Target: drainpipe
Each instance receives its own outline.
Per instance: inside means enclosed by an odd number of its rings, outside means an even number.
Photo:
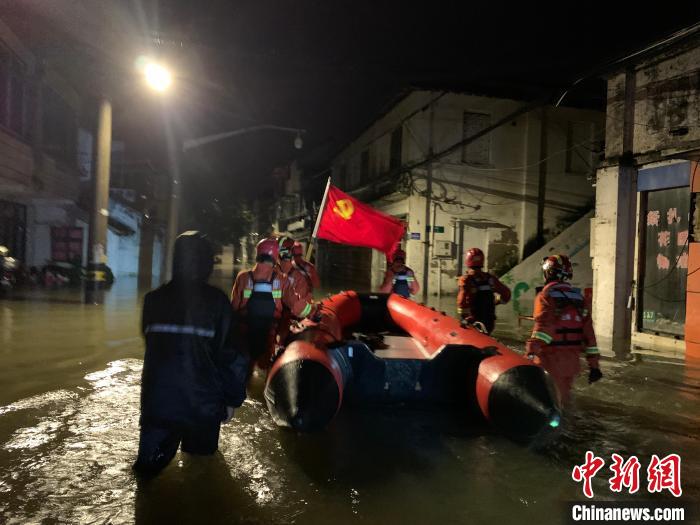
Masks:
[[[427,164],[426,191],[425,220],[424,258],[423,265],[423,302],[427,304],[428,300],[429,292],[430,252],[431,244],[429,235],[432,227],[431,220],[432,185],[433,179],[433,162],[430,160]],[[434,154],[434,130],[435,108],[435,102],[430,102],[429,125],[429,136],[428,159],[432,158]]]

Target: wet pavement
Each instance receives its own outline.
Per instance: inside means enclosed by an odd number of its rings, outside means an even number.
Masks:
[[[700,368],[660,362],[604,362],[605,380],[591,387],[582,379],[577,383],[574,400],[555,439],[525,448],[493,433],[486,426],[461,419],[459,413],[402,406],[344,410],[325,433],[301,436],[275,427],[267,413],[262,394],[262,377],[255,377],[249,397],[232,422],[222,428],[219,454],[205,459],[179,453],[162,475],[147,483],[138,483],[131,471],[138,440],[139,385],[143,345],[139,333],[140,298],[133,279],[120,279],[103,307],[83,306],[75,292],[26,291],[11,300],[0,300],[0,523],[18,524],[33,523],[378,523],[565,523],[565,502],[583,499],[580,486],[571,480],[572,466],[582,463],[588,449],[610,462],[610,454],[637,455],[642,463],[642,490],[636,495],[611,493],[607,485],[609,471],[594,478],[596,500],[653,500],[645,490],[645,472],[650,456],[677,453],[682,457],[683,500],[697,502],[700,497]],[[667,493],[655,497],[671,502]]]

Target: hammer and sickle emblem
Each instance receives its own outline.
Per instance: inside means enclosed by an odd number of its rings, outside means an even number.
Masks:
[[[333,209],[334,213],[346,220],[349,220],[352,216],[354,212],[354,207],[352,202],[348,199],[343,199],[336,201],[335,206]]]

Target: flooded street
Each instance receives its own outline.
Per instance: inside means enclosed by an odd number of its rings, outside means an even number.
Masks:
[[[343,410],[327,431],[313,435],[299,435],[277,428],[270,419],[262,395],[263,378],[256,375],[247,401],[237,412],[233,422],[222,427],[219,451],[214,457],[193,457],[179,453],[166,470],[151,482],[138,483],[131,470],[138,443],[139,387],[143,348],[139,330],[140,301],[134,279],[120,279],[103,307],[83,306],[75,292],[27,292],[0,302],[0,523],[299,523],[303,524],[362,523],[565,523],[565,502],[583,499],[580,485],[571,481],[572,466],[583,463],[585,452],[590,449],[609,463],[612,452],[640,457],[643,489],[636,495],[610,493],[607,466],[593,482],[597,500],[655,499],[645,491],[646,466],[651,455],[681,454],[684,502],[700,499],[700,369],[669,363],[603,361],[604,379],[590,388],[582,376],[576,386],[575,399],[555,440],[525,448],[489,431],[488,427],[461,419],[459,413],[402,406]],[[669,502],[669,493],[655,497]]]

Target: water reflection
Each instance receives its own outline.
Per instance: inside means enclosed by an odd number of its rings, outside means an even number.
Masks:
[[[326,432],[303,436],[276,427],[269,417],[262,395],[263,377],[255,377],[249,397],[230,425],[223,426],[219,454],[206,458],[178,454],[162,475],[146,483],[137,482],[130,469],[136,453],[142,344],[138,331],[138,296],[133,288],[100,308],[26,301],[0,304],[4,311],[0,326],[11,331],[10,344],[0,355],[0,523],[49,523],[385,523],[562,523],[563,502],[582,498],[580,488],[571,481],[571,466],[582,462],[586,449],[608,459],[611,453],[636,454],[644,466],[652,454],[680,453],[683,458],[683,495],[696,500],[700,495],[700,417],[697,411],[700,388],[700,369],[656,363],[604,363],[606,379],[590,387],[583,377],[575,386],[574,399],[556,438],[522,448],[454,411],[400,406],[363,408],[346,406]],[[594,488],[598,499],[632,499],[631,495],[614,495],[607,489],[607,473],[595,479]],[[646,492],[634,498],[650,499]]]

